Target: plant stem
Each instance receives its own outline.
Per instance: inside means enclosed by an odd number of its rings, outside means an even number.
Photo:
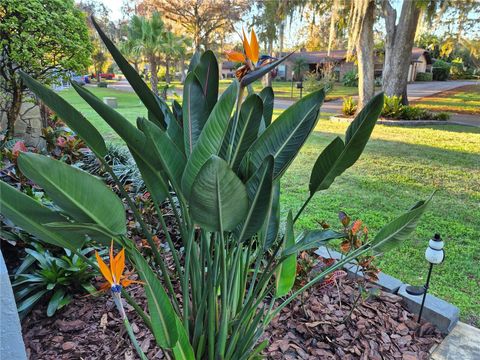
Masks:
[[[299,295],[299,294],[308,289],[321,280],[327,275],[339,268],[343,267],[346,263],[354,258],[363,254],[370,250],[369,244],[366,244],[355,251],[351,253],[351,254],[319,274],[317,276],[302,287],[293,293],[281,304],[270,314],[266,316],[265,322],[266,326],[279,312]]]
[[[301,214],[309,203],[313,197],[315,193],[311,194],[310,194],[306,201],[304,203],[295,216],[293,220],[293,223],[295,223]]]
[[[182,274],[181,267],[176,249],[175,248],[166,224],[162,213],[160,208],[156,202],[154,202],[154,206],[161,225],[165,234],[166,239],[173,257],[176,268],[178,278],[179,276],[179,278],[181,282],[183,278]]]
[[[120,292],[113,292],[112,295],[115,304],[118,310],[123,321],[125,327],[134,347],[138,354],[142,360],[148,360],[140,347],[134,334],[131,326],[122,304]]]
[[[120,192],[127,202],[128,205],[132,211],[135,218],[140,225],[141,228],[146,237],[147,241],[151,248],[155,258],[156,263],[159,265],[167,286],[167,288],[173,301],[173,305],[178,314],[180,314],[180,310],[178,302],[175,296],[175,292],[166,266],[159,252],[153,239],[152,235],[148,229],[147,226],[137,208],[124,188],[120,181],[116,175],[113,170],[103,157],[97,155],[97,156],[104,166],[106,170],[111,176],[113,180],[117,186]]]

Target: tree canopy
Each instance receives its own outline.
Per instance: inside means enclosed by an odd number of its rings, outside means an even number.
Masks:
[[[91,46],[84,14],[76,8],[72,0],[0,0],[0,88],[2,95],[1,109],[7,114],[7,139],[14,135],[14,124],[19,114],[24,92],[24,88],[17,71],[21,70],[46,83],[65,75],[67,71],[78,72],[86,70],[90,63]]]
[[[45,80],[60,73],[64,70],[77,71],[85,70],[90,64],[91,47],[84,15],[80,10],[76,8],[72,0],[0,0],[0,37],[1,59],[0,66],[2,75],[7,81],[13,75],[12,71],[19,69]]]

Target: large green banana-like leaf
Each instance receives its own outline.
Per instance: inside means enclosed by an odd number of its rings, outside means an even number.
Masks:
[[[271,202],[273,183],[273,165],[274,161],[272,156],[268,156],[264,161],[260,167],[248,181],[245,185],[246,187],[249,200],[249,210],[245,220],[237,229],[236,236],[241,238],[240,240],[248,239],[257,233],[265,222]]]
[[[238,81],[233,81],[231,85],[226,89],[216,104],[209,117],[188,160],[182,179],[182,188],[185,195],[188,199],[194,181],[201,168],[211,156],[219,154],[228,128],[228,124],[234,107],[238,91]],[[184,116],[184,124],[187,122]]]
[[[188,158],[193,151],[204,126],[209,116],[207,101],[201,85],[197,77],[194,72],[188,74],[184,83],[183,94],[182,114],[184,138],[185,153]]]
[[[157,155],[171,182],[177,191],[181,191],[181,179],[186,163],[185,155],[180,151],[170,138],[158,127],[152,123],[147,121],[143,121],[143,125],[141,127],[146,135],[148,140],[150,141],[151,148],[155,150]]]
[[[330,230],[314,230],[312,231],[308,231],[300,235],[295,242],[294,245],[284,249],[282,253],[283,256],[288,256],[292,254],[297,254],[302,251],[308,250],[313,248],[317,248],[323,244],[331,240],[344,238],[346,234]]]
[[[338,137],[333,140],[322,152],[319,156],[312,170],[309,187],[311,195],[320,190],[328,189],[336,177],[340,175],[357,161],[364,149],[369,139],[374,127],[383,107],[383,92],[373,98],[361,111],[347,129],[345,143]]]
[[[266,218],[265,224],[262,230],[262,234],[261,238],[264,239],[263,248],[265,250],[269,249],[275,242],[277,238],[279,232],[280,222],[280,183],[278,179],[273,185],[271,204],[268,208],[269,212]]]
[[[293,52],[280,59],[278,59],[272,62],[258,68],[254,71],[249,73],[242,78],[241,83],[242,86],[245,87],[252,83],[274,69],[288,58],[293,54]]]
[[[95,152],[99,156],[105,156],[107,152],[106,146],[103,138],[94,126],[78,111],[71,105],[53,91],[35,80],[28,75],[20,71],[20,75],[27,86],[33,92],[52,110],[74,131],[82,138],[91,150]]]
[[[283,112],[259,137],[250,148],[242,161],[241,168],[242,173],[247,176],[259,167],[264,158],[268,155],[272,155],[275,159],[274,172],[274,179],[280,177],[286,170],[297,154],[316,124],[325,95],[323,89],[321,89],[310,94],[303,98]]]
[[[292,288],[294,284],[296,275],[296,253],[292,253],[281,263],[277,269],[276,278],[276,297],[281,297],[287,294]],[[294,246],[295,242],[294,234],[293,229],[293,216],[290,210],[287,217],[286,229],[284,239],[284,248],[288,248]]]
[[[403,241],[407,239],[410,234],[414,231],[421,216],[425,211],[434,194],[432,194],[427,200],[423,200],[414,205],[410,210],[383,227],[377,234],[370,245],[374,251],[383,253],[401,245]]]
[[[235,171],[240,164],[240,162],[249,148],[257,138],[258,132],[262,118],[262,102],[259,96],[255,94],[252,94],[247,97],[241,107],[240,113],[235,134],[234,133],[233,143],[231,143],[231,139],[233,128],[233,121],[230,122],[228,135],[226,136],[225,141],[234,149],[230,163],[234,165],[232,167]]]
[[[92,16],[92,22],[102,40],[118,66],[134,90],[137,95],[148,110],[156,119],[157,122],[165,125],[163,114],[161,110],[158,106],[157,102],[153,93],[135,70],[123,56],[110,39],[106,35]]]
[[[173,347],[172,351],[174,355],[174,360],[195,360],[194,352],[182,323],[177,316],[177,323],[178,339],[177,344]]]
[[[227,231],[232,230],[246,217],[248,206],[248,201],[247,192],[245,186],[224,160],[216,156],[212,156],[201,169],[193,184],[190,199],[190,211],[193,219],[206,230],[211,231]]]
[[[184,137],[183,130],[181,124],[177,119],[173,113],[165,103],[164,111],[165,117],[167,121],[167,130],[166,132],[168,136],[173,142],[175,145],[183,154],[185,150],[184,145]]]
[[[158,345],[163,348],[172,348],[176,345],[179,338],[177,327],[178,318],[168,297],[160,281],[147,262],[141,254],[135,249],[131,249],[133,260],[140,276],[143,281],[148,304],[148,309],[151,321],[153,334]]]
[[[77,234],[84,237],[86,235],[105,246],[109,246],[112,239],[112,234],[96,224],[86,223],[57,222],[52,222],[50,223],[45,223],[44,226],[52,230],[70,234]]]
[[[42,155],[31,153],[21,153],[18,159],[18,164],[23,174],[43,188],[52,200],[69,215],[79,222],[94,223],[113,234],[126,234],[126,229],[125,209],[121,201],[102,181],[86,172],[57,160],[52,159]]]
[[[181,128],[183,128],[183,115],[182,106],[175,100],[173,100],[172,105],[172,112]]]
[[[198,79],[203,91],[206,101],[208,114],[210,114],[218,99],[219,77],[219,72],[217,60],[214,54],[211,50],[207,50],[201,57],[199,62],[197,66],[195,67],[194,72]]]
[[[42,224],[54,222],[63,222],[67,219],[61,215],[42,205],[37,201],[8,185],[0,180],[0,213],[24,230],[45,242],[53,245],[74,250],[81,248],[86,240],[84,236],[60,234]]]
[[[271,124],[274,106],[274,93],[272,87],[264,87],[259,94],[259,95],[263,103],[263,118],[265,126],[266,127],[267,127]]]
[[[161,170],[161,163],[146,146],[147,141],[145,135],[125,118],[86,89],[75,84],[72,85],[77,92],[112,128],[126,143],[143,177],[148,188],[155,200],[159,203],[163,201],[167,196],[168,192],[168,188],[162,175]]]
[[[193,72],[197,65],[199,64],[201,56],[201,52],[197,50],[196,50],[192,56],[189,64],[188,71],[187,73]]]

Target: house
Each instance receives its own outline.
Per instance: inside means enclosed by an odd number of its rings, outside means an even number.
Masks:
[[[433,60],[429,51],[421,48],[414,47],[412,50],[411,61],[408,74],[407,82],[414,82],[418,73],[432,73],[432,68]]]
[[[293,54],[285,63],[284,75],[285,74],[284,80],[291,80],[292,78],[295,61],[300,58],[304,59],[308,65],[308,72],[321,71],[329,64],[333,65],[333,70],[338,81],[342,81],[344,74],[356,68],[356,64],[351,61],[347,61],[347,50],[332,50],[329,56],[327,51],[312,51],[314,52],[301,51]],[[411,54],[411,58],[408,75],[408,82],[414,82],[418,73],[432,72],[432,59],[429,51],[421,48],[414,47]],[[383,54],[379,53],[374,55],[374,70],[376,78],[382,76],[383,68]]]
[[[326,67],[333,67],[333,71],[337,80],[341,82],[346,72],[356,69],[356,64],[352,61],[347,61],[347,50],[332,50],[329,55],[327,51],[306,51],[302,49],[289,57],[283,64],[279,65],[277,78],[283,80],[292,80],[295,62],[299,59],[303,59],[307,67],[307,72],[317,72],[322,73]],[[414,82],[418,73],[432,72],[432,59],[429,51],[416,47],[412,49],[410,65],[408,75],[408,82]],[[382,76],[383,68],[383,54],[375,54],[374,61],[374,70],[376,78]],[[222,78],[234,77],[234,64],[225,61],[222,65]]]

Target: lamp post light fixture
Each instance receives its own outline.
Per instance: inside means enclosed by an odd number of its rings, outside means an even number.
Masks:
[[[417,286],[409,286],[406,288],[406,292],[411,295],[418,296],[423,295],[423,297],[417,322],[420,323],[421,318],[428,290],[432,272],[433,268],[433,265],[442,263],[445,260],[444,243],[439,234],[435,234],[433,238],[429,240],[429,244],[425,252],[425,258],[430,264],[428,273],[426,283],[423,287]]]

